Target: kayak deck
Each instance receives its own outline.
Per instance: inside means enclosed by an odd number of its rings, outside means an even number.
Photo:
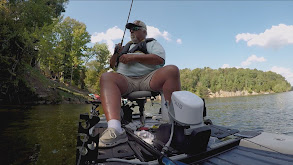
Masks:
[[[291,155],[286,155],[273,152],[260,150],[238,146],[234,148],[218,155],[203,161],[195,163],[190,163],[192,164],[213,165],[223,165],[221,164],[230,165],[245,165],[249,164],[260,165],[292,165],[293,163],[293,156]]]
[[[105,164],[117,164],[115,163],[121,164],[121,162],[108,162],[105,160],[112,158],[133,159],[137,159],[142,162],[147,162],[150,164],[158,164],[157,158],[143,146],[136,141],[133,137],[128,134],[128,142],[116,146],[111,148],[98,148],[97,162]],[[226,140],[222,141],[209,145],[206,152],[201,153],[193,155],[181,153],[177,151],[173,152],[173,154],[166,155],[172,159],[174,159],[189,164],[193,162],[198,162],[208,157],[211,157],[218,154],[218,153],[223,152],[239,145],[240,138],[236,137]],[[228,128],[212,125],[214,126],[209,128],[211,128],[212,136],[223,138],[229,136],[225,130]],[[107,128],[107,124],[102,121],[95,126],[94,136],[101,135],[106,128]],[[127,129],[131,131],[136,129],[141,126],[139,121],[136,120],[129,125],[127,125],[125,129]],[[146,119],[146,125],[156,125],[157,123],[150,119]],[[239,130],[227,129],[234,133],[238,132]],[[157,132],[153,131],[152,133],[154,134]],[[130,164],[128,163],[122,163],[125,164]]]
[[[219,165],[225,164],[230,165],[235,165],[258,164],[262,165],[273,164],[285,165],[293,164],[293,155],[287,155],[274,152],[260,150],[239,146],[241,138],[233,135],[240,131],[237,130],[215,125],[207,125],[211,130],[211,136],[208,145],[207,150],[203,152],[194,154],[187,154],[174,150],[170,153],[166,154],[169,158],[187,164]],[[77,151],[77,160],[78,164],[84,164],[85,161],[88,164],[107,164],[116,165],[120,164],[125,165],[131,163],[119,162],[107,162],[111,158],[115,158],[127,160],[134,160],[152,165],[159,164],[157,155],[156,156],[132,136],[128,133],[128,141],[124,143],[111,148],[97,148],[88,152],[87,156],[80,156],[79,151]],[[97,144],[99,137],[107,127],[107,121],[102,117],[100,118],[97,124],[95,124],[92,131],[93,137],[91,140]],[[159,121],[147,116],[145,126],[149,128],[155,128],[149,130],[152,134],[156,135],[156,129],[160,123]],[[134,116],[132,122],[124,127],[126,130],[133,132],[142,126],[138,118]],[[82,146],[82,144],[78,142],[78,146]],[[87,132],[79,130],[80,133]],[[90,161],[87,161],[89,157]]]

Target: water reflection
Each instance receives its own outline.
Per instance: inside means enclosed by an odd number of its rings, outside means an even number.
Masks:
[[[45,105],[43,106],[37,106],[28,111],[18,110],[14,110],[15,112],[13,116],[21,119],[11,123],[1,131],[1,149],[1,155],[6,155],[6,157],[1,157],[3,164],[51,164],[75,164],[75,159],[76,139],[79,115],[81,113],[88,112],[90,108],[90,105]],[[4,110],[0,111],[2,118],[4,113],[11,113]]]

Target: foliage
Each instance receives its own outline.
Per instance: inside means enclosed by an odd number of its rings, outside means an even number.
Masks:
[[[57,35],[56,39],[57,45],[57,49],[62,50],[57,53],[61,59],[61,66],[58,67],[62,70],[61,74],[65,79],[70,78],[70,84],[73,79],[76,83],[79,80],[80,76],[80,72],[83,62],[82,58],[86,57],[86,54],[84,52],[87,48],[86,44],[90,41],[90,36],[88,32],[86,30],[86,26],[82,23],[68,17],[57,26]],[[74,71],[76,73],[73,75]]]
[[[83,58],[87,57],[86,53],[83,52],[87,50],[86,44],[90,41],[90,35],[86,30],[86,26],[82,23],[68,17],[61,22],[54,25],[54,26],[50,25],[52,30],[45,34],[39,43],[39,54],[40,66],[43,70],[47,70],[51,73],[47,73],[50,75],[54,74],[58,78],[64,82],[65,79],[71,79],[67,81],[71,84],[73,82],[75,85],[79,85],[80,79],[80,75],[82,74],[82,70]]]
[[[206,67],[202,69],[197,68],[193,70],[188,69],[184,69],[180,70],[181,78],[182,90],[187,90],[195,93],[202,97],[207,97],[209,94],[209,90],[214,93],[220,91],[220,90],[232,92],[241,91],[245,90],[251,93],[254,91],[258,93],[263,92],[282,92],[291,90],[291,85],[286,81],[284,77],[271,71],[265,72],[259,70],[229,68],[223,69],[213,69]]]
[[[7,99],[11,101],[16,99],[17,93],[26,87],[21,84],[26,84],[26,83],[22,76],[25,71],[24,63],[33,66],[37,65],[36,64],[38,53],[37,45],[42,35],[43,28],[53,23],[56,18],[59,17],[64,10],[64,5],[67,0],[13,0],[11,1],[1,0],[0,9],[0,71],[1,75],[0,94],[0,99]]]
[[[106,72],[109,68],[108,62],[109,64],[110,53],[108,49],[106,44],[100,44],[96,43],[93,47],[94,48],[89,49],[88,54],[89,52],[89,56],[95,56],[95,60],[93,60],[89,62],[86,64],[87,70],[85,74],[86,75],[85,82],[86,86],[88,87],[91,92],[95,93],[99,93],[100,89],[100,85],[99,80],[102,74],[102,73]]]

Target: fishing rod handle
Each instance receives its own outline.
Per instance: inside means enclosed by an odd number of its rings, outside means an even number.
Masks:
[[[116,62],[115,63],[115,67],[118,67],[119,61],[120,56],[122,55],[121,52],[123,49],[122,43],[117,43],[119,44],[115,44],[114,55],[117,54]]]
[[[114,53],[115,54],[119,54],[122,49],[123,48],[121,43],[117,43],[119,44],[115,44]]]

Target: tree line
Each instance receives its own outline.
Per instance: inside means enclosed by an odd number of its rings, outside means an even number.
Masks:
[[[26,76],[28,68],[36,68],[48,76],[61,82],[76,86],[82,89],[89,88],[96,92],[99,89],[98,78],[109,66],[107,65],[110,53],[105,44],[96,44],[91,47],[87,46],[90,41],[90,34],[87,32],[85,24],[69,17],[64,18],[62,15],[69,0],[0,0],[0,75],[0,100],[7,99],[12,100],[16,98],[15,96],[27,92],[27,83]]]
[[[219,90],[232,92],[241,91],[248,91],[249,93],[256,92],[258,93],[263,92],[283,92],[291,90],[291,86],[289,82],[282,76],[276,73],[270,71],[266,72],[261,71],[256,69],[252,70],[251,69],[235,68],[227,68],[223,69],[221,68],[217,69],[213,69],[206,67],[201,69],[197,68],[192,70],[190,69],[184,69],[180,70],[182,90],[187,90],[195,93],[202,97],[207,97],[211,91],[213,93],[221,91]]]
[[[110,53],[106,44],[95,43],[92,47],[88,46],[90,42],[90,35],[86,29],[85,24],[69,17],[64,18],[61,13],[65,11],[65,7],[69,0],[0,0],[0,75],[0,100],[7,97],[11,100],[20,93],[26,93],[27,81],[25,75],[27,72],[27,68],[36,68],[45,75],[51,78],[70,85],[89,90],[90,92],[99,93],[99,79],[102,73],[106,72],[109,68],[109,63]],[[255,70],[231,68],[215,70],[208,68],[202,69],[184,69],[180,70],[182,85],[182,89],[196,93],[201,96],[206,96],[209,91],[215,92],[220,90],[229,91],[233,91],[246,90],[252,92],[268,91],[281,92],[286,91],[290,89],[290,84],[281,76],[272,72],[264,72]]]

